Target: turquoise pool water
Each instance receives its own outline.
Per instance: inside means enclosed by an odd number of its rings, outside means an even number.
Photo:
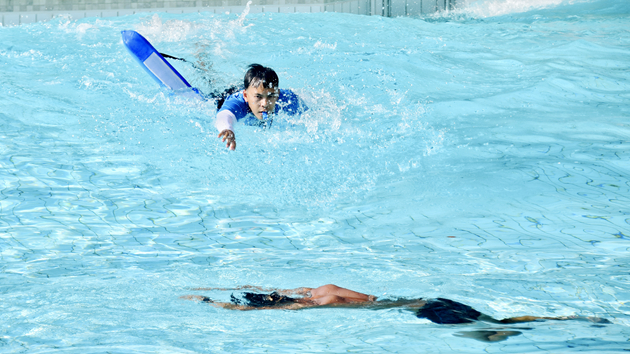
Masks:
[[[629,350],[630,256],[630,4],[624,1],[507,1],[473,2],[449,14],[420,18],[383,18],[342,14],[138,15],[119,18],[52,21],[0,29],[0,267],[0,353],[205,353],[270,352],[519,353],[620,352]],[[383,297],[448,297],[496,317],[582,315],[608,318],[612,325],[554,321],[502,327],[523,332],[503,342],[487,343],[456,336],[462,332],[499,327],[482,323],[462,326],[434,324],[401,310],[322,309],[298,311],[230,311],[178,299],[196,293],[227,301],[231,292],[190,290],[196,287],[231,287],[248,284],[282,288],[323,285],[327,282]],[[213,129],[214,105],[177,98],[158,88],[124,50],[119,31],[133,28],[147,37],[159,50],[205,66],[203,73],[184,63],[173,63],[202,92],[241,82],[244,68],[253,61],[276,68],[283,87],[294,88],[312,109],[300,118],[278,116],[271,131],[238,126],[236,152],[227,152]]]

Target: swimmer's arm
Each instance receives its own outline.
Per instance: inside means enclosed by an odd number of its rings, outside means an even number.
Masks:
[[[282,309],[289,310],[297,310],[308,307],[313,307],[314,304],[298,303],[294,303],[288,304],[284,306],[260,307],[256,307],[243,305],[239,305],[229,302],[216,302],[209,298],[204,296],[194,295],[186,295],[180,297],[180,299],[203,302],[215,307],[228,309],[233,310],[247,311],[252,310]]]
[[[258,310],[297,310],[314,307],[319,307],[315,304],[293,303],[277,306],[256,307],[243,305],[236,305],[232,303],[225,303],[215,302],[210,304],[211,306],[233,310],[245,311]]]
[[[255,286],[250,286],[246,285],[241,287],[237,290],[246,289],[252,289],[261,291],[266,292],[275,292],[281,295],[308,295],[312,288],[303,287],[292,289],[267,288]]]
[[[215,125],[216,129],[220,132],[225,130],[229,130],[234,131],[233,127],[237,120],[235,114],[229,110],[225,109],[216,114]]]
[[[238,305],[228,302],[216,302],[209,298],[204,296],[196,295],[186,295],[180,297],[180,299],[187,300],[202,302],[206,303],[215,307],[217,307],[235,310],[252,310],[256,308],[250,306]],[[217,289],[215,288],[208,288],[211,289]]]
[[[282,306],[277,306],[257,307],[242,305],[236,305],[232,303],[220,303],[214,302],[216,303],[211,303],[212,306],[222,308],[233,310],[245,311],[258,310],[298,310],[310,307],[314,307],[317,305],[310,305],[298,303],[293,303]]]
[[[266,292],[276,291],[276,289],[270,288],[266,288],[258,286],[244,285],[245,286],[240,286],[232,288],[222,288],[214,287],[194,288],[190,290],[205,291],[210,291],[214,290],[223,291],[228,291],[249,290],[256,290]]]
[[[244,285],[233,288],[194,288],[190,290],[203,291],[210,291],[214,290],[225,291],[251,290],[255,290],[263,292],[276,292],[282,295],[307,295],[313,288],[302,287],[294,289],[282,289],[261,287],[259,286]]]
[[[218,137],[223,139],[221,140],[226,143],[226,147],[231,150],[235,150],[236,146],[234,131],[233,127],[237,120],[235,115],[231,111],[227,110],[223,110],[217,114],[215,122],[215,126],[220,133],[219,133]]]
[[[221,131],[217,137],[222,138],[222,142],[226,142],[226,147],[231,150],[235,150],[236,146],[235,136],[233,132],[234,131],[229,130],[225,130]]]
[[[282,295],[308,295],[313,288],[303,287],[299,287],[301,288],[289,289],[276,289],[277,292]]]

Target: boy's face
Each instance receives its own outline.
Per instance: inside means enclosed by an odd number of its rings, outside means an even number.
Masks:
[[[252,112],[257,119],[262,120],[262,113],[266,111],[269,115],[274,112],[276,103],[279,96],[279,92],[277,88],[265,88],[263,84],[259,84],[257,87],[251,86],[244,90],[243,93],[244,98]]]

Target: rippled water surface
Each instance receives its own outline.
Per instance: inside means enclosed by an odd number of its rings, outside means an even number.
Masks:
[[[403,353],[500,352],[619,352],[629,349],[630,256],[630,5],[624,1],[473,1],[447,14],[421,18],[389,18],[334,14],[142,14],[120,18],[75,20],[61,17],[48,22],[0,28],[0,231],[0,352],[62,353],[399,352]],[[205,93],[239,83],[247,65],[254,61],[277,69],[283,87],[297,91],[312,109],[301,117],[277,116],[272,130],[237,126],[238,150],[229,153],[215,136],[213,102],[193,102],[161,90],[131,58],[122,45],[120,30],[136,29],[163,52],[185,58],[203,70],[179,61],[172,64]],[[323,285],[327,282],[384,297],[445,297],[462,302],[494,317],[582,315],[608,318],[611,325],[552,321],[499,327],[489,324],[437,325],[401,310],[324,309],[297,311],[230,311],[179,299],[185,294],[201,294],[227,301],[231,292],[190,290],[196,287],[231,287],[248,284],[282,288]],[[503,342],[487,343],[457,336],[461,332],[499,328],[523,332]]]

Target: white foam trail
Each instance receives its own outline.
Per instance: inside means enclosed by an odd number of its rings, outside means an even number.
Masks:
[[[154,14],[150,19],[136,26],[136,30],[144,36],[150,41],[155,43],[162,42],[178,42],[186,40],[189,35],[195,33],[199,25],[189,21],[183,20],[168,20],[164,22],[158,14]]]
[[[244,22],[246,18],[250,11],[250,6],[252,3],[252,1],[248,1],[244,10],[239,16],[235,23],[239,26],[242,27],[244,26]]]
[[[581,2],[586,2],[589,0],[464,0],[462,3],[458,2],[458,10],[454,11],[457,13],[462,13],[474,17],[491,17],[504,15],[514,13],[519,13],[539,9],[543,9],[553,7],[560,5],[569,5]]]

